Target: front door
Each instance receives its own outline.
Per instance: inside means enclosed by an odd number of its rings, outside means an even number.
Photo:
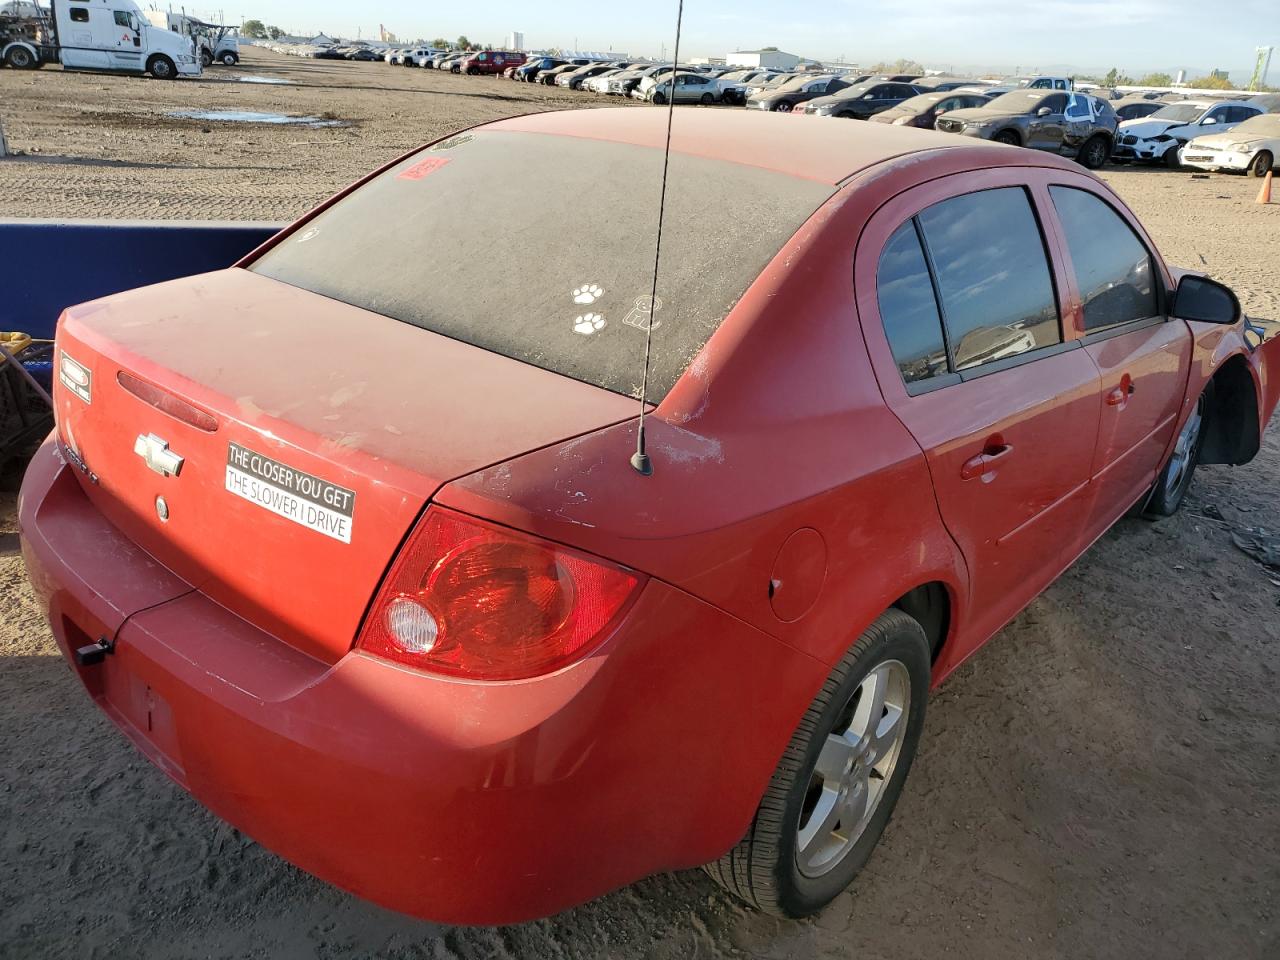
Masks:
[[[887,402],[918,442],[926,457],[942,519],[967,561],[970,579],[970,642],[979,642],[998,629],[1058,574],[1067,561],[1064,548],[1085,518],[1090,467],[1097,437],[1098,370],[1076,339],[1063,340],[1054,272],[1027,188],[1016,180],[1023,172],[998,170],[984,174],[994,188],[947,197],[947,192],[968,188],[974,179],[951,178],[910,192],[927,201],[903,208],[879,255],[875,284],[886,355],[873,359]],[[863,330],[876,326],[864,317]]]
[[[1099,437],[1091,468],[1091,508],[1087,531],[1091,541],[1149,490],[1164,460],[1184,399],[1192,348],[1190,331],[1183,321],[1167,318],[1159,264],[1129,222],[1093,192],[1064,185],[1049,187],[1053,210],[1066,244],[1075,294],[1080,304],[1085,350],[1100,372]]]
[[[1067,106],[1067,94],[1056,93],[1045,97],[1039,103],[1036,113],[1031,119],[1028,130],[1027,147],[1057,152],[1062,149],[1065,120],[1064,112]],[[1039,111],[1048,110],[1047,114],[1040,116]]]
[[[141,35],[141,26],[131,12],[124,10],[111,10],[114,29],[111,56],[112,64],[116,69],[142,71],[146,68],[143,59]]]

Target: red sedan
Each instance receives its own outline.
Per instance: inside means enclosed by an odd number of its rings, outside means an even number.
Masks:
[[[333,198],[233,268],[125,293],[67,309],[58,330],[57,428],[28,468],[19,511],[26,561],[58,643],[97,704],[153,762],[220,816],[298,865],[367,899],[440,922],[500,924],[553,913],[654,872],[699,866],[755,907],[794,917],[817,911],[855,877],[887,824],[918,746],[928,694],[1128,511],[1176,511],[1198,463],[1249,462],[1280,394],[1280,340],[1259,341],[1226,287],[1168,269],[1141,225],[1103,182],[1055,156],[894,126],[815,123],[751,112],[676,111],[658,293],[650,299],[666,113],[595,109],[501,120],[426,146]],[[651,476],[631,466],[646,333],[652,333],[646,428]]]

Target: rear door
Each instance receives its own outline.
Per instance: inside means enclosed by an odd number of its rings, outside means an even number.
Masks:
[[[1099,437],[1091,468],[1092,493],[1088,527],[1090,540],[1121,516],[1151,485],[1163,461],[1185,397],[1192,347],[1191,331],[1183,321],[1166,316],[1166,295],[1160,264],[1130,220],[1090,188],[1087,178],[1070,177],[1070,182],[1050,184],[1048,218],[1060,229],[1070,268],[1071,314],[1081,331],[1086,352],[1100,372]]]
[[[1086,96],[1077,94],[1069,94],[1066,108],[1064,112],[1063,136],[1060,146],[1069,154],[1073,154],[1087,140],[1094,130],[1094,116],[1092,106]]]
[[[905,193],[885,206],[871,222],[859,247],[856,286],[875,295],[858,295],[862,324],[886,401],[917,440],[925,454],[943,519],[967,561],[971,583],[972,638],[988,637],[1056,576],[1068,560],[1064,548],[1085,516],[1085,494],[1097,433],[1098,370],[1070,333],[1064,340],[1056,291],[1061,285],[1060,267],[1050,257],[1025,178],[1037,177],[1036,171],[994,170],[946,178]]]

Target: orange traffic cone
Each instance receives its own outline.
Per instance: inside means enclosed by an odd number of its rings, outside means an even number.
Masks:
[[[1256,203],[1263,204],[1269,204],[1271,199],[1271,192],[1273,175],[1273,171],[1268,171],[1256,199]]]

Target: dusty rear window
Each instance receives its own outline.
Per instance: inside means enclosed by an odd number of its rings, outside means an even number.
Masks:
[[[490,130],[460,134],[404,160],[310,221],[251,265],[257,273],[622,394],[639,396],[653,263],[663,151],[582,138]],[[834,190],[827,185],[740,164],[673,153],[670,168],[648,398],[660,402],[766,263]]]

